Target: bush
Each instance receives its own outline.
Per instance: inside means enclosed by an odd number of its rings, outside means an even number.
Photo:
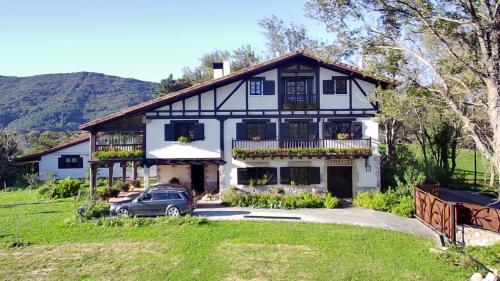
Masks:
[[[79,195],[82,188],[84,184],[81,180],[70,178],[65,178],[67,179],[57,181],[49,180],[44,183],[39,189],[39,194],[45,197],[56,199],[60,198],[64,198],[75,197]]]
[[[322,196],[314,195],[310,193],[302,192],[298,195],[284,195],[264,193],[256,194],[242,194],[237,191],[237,189],[230,189],[223,191],[221,198],[225,203],[231,206],[263,208],[285,209],[308,208],[334,208],[339,205],[339,201],[337,198],[330,195]]]
[[[105,201],[109,200],[109,198],[114,198],[118,196],[120,192],[120,190],[116,188],[107,188],[102,192],[104,193],[100,194],[101,199]]]
[[[114,189],[117,189],[124,192],[128,192],[130,188],[129,186],[129,182],[116,182],[113,186]]]
[[[138,227],[156,225],[164,226],[179,225],[199,225],[208,223],[207,218],[197,217],[188,216],[174,217],[159,217],[153,218],[124,216],[120,217],[102,217],[93,219],[72,221],[68,221],[68,223],[73,225],[84,224],[95,226],[110,227]]]
[[[109,216],[109,210],[110,206],[106,202],[100,201],[96,201],[98,202],[90,202],[78,208],[78,213],[81,219],[86,220],[92,219]]]
[[[406,217],[410,217],[413,215],[414,211],[413,197],[406,195],[401,196],[399,192],[391,189],[383,193],[378,191],[366,192],[358,194],[356,198],[354,199],[353,204],[357,206],[375,210],[379,211],[390,212],[394,214]]]
[[[129,187],[134,188],[132,189],[136,188],[140,188],[141,186],[141,182],[138,180],[130,180],[129,183]]]

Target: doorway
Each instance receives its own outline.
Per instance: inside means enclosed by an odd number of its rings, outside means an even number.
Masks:
[[[335,196],[339,198],[352,198],[353,194],[352,189],[352,166],[332,166],[327,168],[327,188],[330,193]]]
[[[204,182],[205,184],[204,166],[202,165],[191,165],[191,187],[193,191],[194,191],[196,195],[201,194],[205,191]]]

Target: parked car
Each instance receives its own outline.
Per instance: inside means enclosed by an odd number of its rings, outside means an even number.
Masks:
[[[141,193],[134,198],[114,203],[110,206],[110,213],[113,215],[125,216],[124,215],[151,216],[163,215],[172,216],[178,216],[187,214],[191,214],[195,207],[193,198],[184,190],[176,188],[155,187]]]

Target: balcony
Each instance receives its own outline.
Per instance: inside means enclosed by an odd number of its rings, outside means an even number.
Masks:
[[[316,95],[308,94],[286,94],[284,98],[283,109],[288,110],[313,110],[318,109],[317,97]]]
[[[319,139],[315,140],[264,140],[260,141],[246,140],[232,140],[232,147],[233,157],[237,159],[256,158],[290,158],[294,157],[303,158],[352,158],[369,157],[372,153],[371,139]]]
[[[139,150],[143,150],[143,145],[142,143],[138,143],[136,144],[119,144],[95,145],[95,150],[96,152],[101,151],[128,151]]]
[[[135,159],[142,158],[144,153],[143,136],[142,132],[101,132],[96,135],[94,147],[92,153],[92,158],[100,160],[125,159]]]

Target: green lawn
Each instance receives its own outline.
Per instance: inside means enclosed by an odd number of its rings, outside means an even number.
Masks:
[[[73,279],[181,280],[468,280],[474,269],[455,266],[428,250],[436,245],[430,241],[401,233],[383,230],[344,225],[272,222],[211,222],[201,225],[124,227],[95,227],[87,224],[72,226],[64,222],[73,216],[76,204],[72,199],[50,201],[42,200],[24,191],[0,192],[0,280]],[[16,237],[20,237],[23,242],[32,244],[19,248],[8,248]]]
[[[474,180],[474,151],[467,149],[461,149],[458,154],[456,162],[457,166],[456,168],[456,172],[459,176],[463,176],[467,179]],[[489,173],[485,173],[487,172],[489,167],[486,159],[482,156],[480,152],[477,152],[477,177],[478,181],[489,180]]]

